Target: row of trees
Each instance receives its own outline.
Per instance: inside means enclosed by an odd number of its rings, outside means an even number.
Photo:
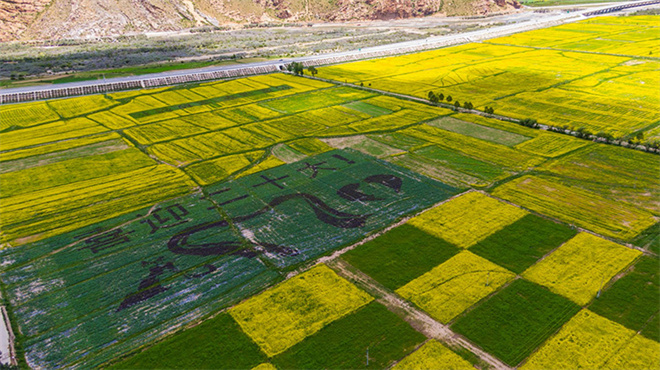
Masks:
[[[286,67],[287,71],[291,72],[297,75],[303,75],[304,73],[304,67],[302,63],[303,62],[291,62],[290,64],[286,65]],[[313,66],[311,66],[307,68],[307,69],[312,76],[315,76],[318,72],[318,70]]]
[[[445,101],[449,103],[453,101],[452,95],[445,96],[441,93],[437,94],[432,91],[428,91],[428,100],[433,103],[437,103],[447,100]],[[468,109],[474,109],[473,103],[467,101],[463,103],[462,107]],[[485,113],[494,113],[494,109],[491,107],[486,107]],[[461,103],[457,100],[452,104],[456,107],[461,107]]]

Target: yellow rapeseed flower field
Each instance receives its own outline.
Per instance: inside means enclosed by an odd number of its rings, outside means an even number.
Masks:
[[[331,322],[350,313],[372,301],[372,297],[338,275],[325,265],[319,265],[274,287],[235,306],[229,312],[247,334],[271,357],[283,352],[310,335],[314,334]]]
[[[28,127],[37,125],[48,122],[59,120],[61,118],[48,105],[46,102],[36,102],[7,105],[0,105],[0,131],[4,130],[11,127]]]
[[[596,314],[584,308],[561,328],[559,332],[551,338],[520,367],[521,370],[568,369],[603,369],[609,358],[626,345],[634,336],[635,332]],[[625,366],[618,369],[632,369],[632,367]]]
[[[524,210],[507,204],[487,196],[479,192],[470,192],[425,212],[409,221],[409,223],[431,234],[435,235],[460,247],[467,248],[484,239],[488,236],[528,214]]]
[[[474,366],[464,359],[436,340],[430,340],[417,350],[392,367],[392,370],[417,370],[440,369],[465,370],[473,370]]]
[[[642,252],[628,248],[587,233],[580,233],[539,262],[523,272],[522,276],[529,280],[548,287],[553,291],[566,297],[581,305],[586,305],[611,278],[625,268],[639,256]]]
[[[503,285],[515,278],[516,274],[501,267],[468,251],[464,251],[460,253],[402,287],[396,290],[398,294],[412,302],[427,312],[433,317],[443,323],[447,323],[462,312],[493,292]]]
[[[589,191],[564,185],[556,181],[537,176],[531,176],[527,175],[508,182],[496,188],[492,193],[495,196],[512,202],[535,211],[585,228],[603,235],[625,240],[629,240],[657,222],[651,213],[634,206],[602,197]]]
[[[625,347],[612,356],[602,368],[614,370],[625,369],[648,370],[655,370],[660,368],[660,343],[637,334]]]
[[[590,144],[587,141],[564,135],[548,133],[544,133],[533,139],[522,143],[515,146],[515,148],[523,151],[542,156],[554,158]]]

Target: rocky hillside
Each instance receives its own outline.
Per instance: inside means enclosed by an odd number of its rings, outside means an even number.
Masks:
[[[222,26],[231,26],[249,23],[298,22],[391,19],[424,16],[435,14],[450,16],[457,15],[475,15],[509,11],[521,7],[516,0],[1,0],[0,5],[0,41],[109,36],[142,32],[174,31],[207,25]]]

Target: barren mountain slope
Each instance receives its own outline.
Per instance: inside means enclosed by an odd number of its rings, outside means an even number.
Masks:
[[[404,18],[435,14],[454,15],[488,14],[494,12],[509,11],[520,6],[516,0],[0,0],[0,41],[88,37],[116,35],[138,32],[171,31],[206,25],[218,26],[245,23],[364,20]]]

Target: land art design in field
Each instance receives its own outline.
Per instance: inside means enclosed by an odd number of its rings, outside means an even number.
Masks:
[[[65,363],[94,364],[110,359],[113,353],[139,345],[167,330],[234,303],[281,279],[281,271],[357,240],[367,233],[387,225],[403,215],[417,212],[456,193],[455,189],[407,170],[351,150],[335,150],[307,159],[208,187],[197,193],[165,202],[69,233],[4,251],[3,258],[12,264],[3,269],[2,278],[26,339],[25,343],[31,363],[52,366]],[[269,354],[280,353],[286,346],[275,345],[264,349]],[[40,310],[48,310],[50,315],[33,315]],[[231,315],[238,315],[240,305]]]

